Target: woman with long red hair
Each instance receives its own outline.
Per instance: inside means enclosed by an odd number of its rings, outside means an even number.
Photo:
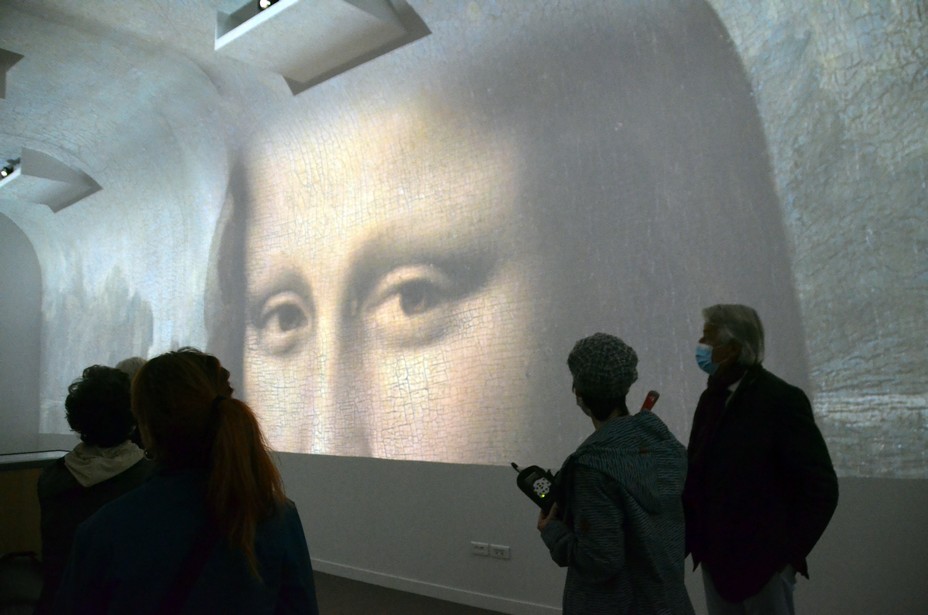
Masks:
[[[132,405],[147,453],[154,458],[160,470],[148,482],[100,511],[80,528],[56,603],[57,611],[69,613],[123,612],[141,613],[318,613],[310,559],[300,519],[294,504],[285,497],[281,478],[270,456],[253,411],[241,401],[234,398],[228,372],[215,357],[187,347],[149,360],[138,372],[132,384]]]

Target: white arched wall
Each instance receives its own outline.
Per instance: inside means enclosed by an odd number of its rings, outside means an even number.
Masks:
[[[39,390],[42,288],[41,271],[36,253],[26,234],[7,216],[0,214],[0,392],[0,452],[33,450],[38,445],[39,412]]]

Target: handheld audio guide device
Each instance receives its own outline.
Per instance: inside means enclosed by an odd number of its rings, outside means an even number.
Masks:
[[[511,466],[518,472],[517,481],[517,486],[534,502],[541,508],[543,512],[547,513],[556,500],[555,493],[555,477],[550,470],[546,470],[534,465],[521,469],[514,461]]]

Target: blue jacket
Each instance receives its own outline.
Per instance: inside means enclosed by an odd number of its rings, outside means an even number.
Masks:
[[[585,615],[631,613],[637,614],[688,615],[694,612],[684,585],[684,520],[681,497],[687,468],[686,451],[657,416],[648,412],[610,420],[588,438],[565,462],[557,478],[564,490],[565,509],[560,513],[563,520],[550,522],[541,533],[555,563],[568,568],[563,600],[563,613]]]
[[[193,470],[174,473],[160,472],[135,490],[103,507],[79,528],[55,603],[54,612],[79,614],[100,613],[132,613],[140,615],[157,613],[164,597],[173,585],[193,544],[206,526],[205,502],[206,476],[204,471]],[[250,614],[293,613],[313,615],[318,614],[309,553],[296,507],[290,502],[273,517],[258,525],[255,552],[259,563],[260,581],[251,574],[243,554],[221,543],[216,545],[191,590],[182,613],[235,613]]]

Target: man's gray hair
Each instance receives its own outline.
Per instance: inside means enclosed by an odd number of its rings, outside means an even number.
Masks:
[[[147,361],[141,357],[135,356],[124,359],[117,363],[115,368],[123,372],[132,380],[138,371]]]
[[[702,312],[705,323],[714,327],[717,333],[717,338],[720,343],[726,343],[734,341],[741,345],[741,353],[738,359],[739,364],[750,366],[762,363],[764,356],[764,332],[762,323],[756,311],[748,306],[737,304],[718,304],[703,309]]]

